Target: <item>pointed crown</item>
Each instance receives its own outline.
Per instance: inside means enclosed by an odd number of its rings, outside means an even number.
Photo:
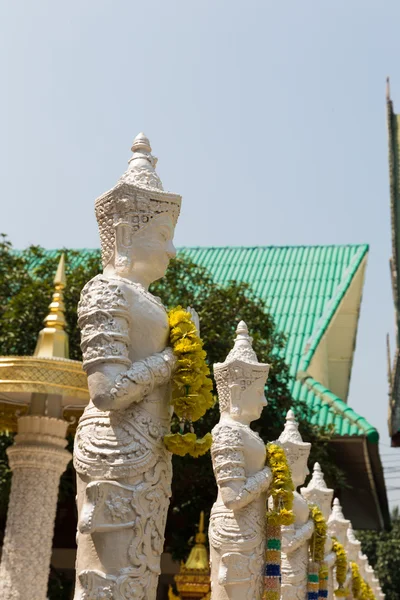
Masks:
[[[236,330],[236,335],[234,346],[223,363],[214,363],[214,374],[218,393],[220,410],[224,411],[228,409],[230,396],[230,386],[238,383],[243,391],[258,379],[261,379],[264,386],[268,377],[270,365],[265,363],[259,363],[252,346],[252,339],[249,335],[247,326],[244,321],[240,321]]]
[[[179,215],[181,203],[181,196],[164,191],[161,181],[155,170],[157,159],[151,153],[151,148],[149,140],[143,133],[139,133],[133,142],[132,149],[133,155],[129,161],[128,168],[113,188],[98,198],[95,202],[95,210],[99,228],[103,266],[106,266],[113,256],[115,241],[115,225],[124,224],[131,227],[135,233],[144,227],[156,216],[166,213],[170,215],[175,226]]]
[[[314,465],[312,477],[308,485],[300,490],[302,496],[309,502],[317,505],[321,510],[325,518],[328,518],[332,501],[334,490],[327,487],[322,470],[318,462],[317,461]]]
[[[357,561],[359,553],[361,549],[361,543],[355,536],[351,523],[350,522],[347,532],[347,550],[348,548],[349,559],[355,562]]]
[[[336,537],[340,543],[346,546],[347,540],[347,533],[350,523],[350,521],[345,518],[338,498],[335,498],[333,504],[332,510],[328,520],[328,530],[331,536]]]
[[[298,459],[302,458],[307,460],[311,449],[311,443],[307,442],[304,442],[298,429],[298,425],[293,412],[291,409],[287,412],[285,425],[284,429],[278,439],[278,443],[282,446],[285,451],[288,461],[292,466]]]

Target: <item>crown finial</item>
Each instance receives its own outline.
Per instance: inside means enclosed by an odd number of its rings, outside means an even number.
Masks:
[[[163,191],[162,183],[155,169],[158,159],[151,154],[151,146],[149,141],[145,134],[141,132],[134,139],[131,149],[133,153],[128,163],[128,168],[125,173],[121,176],[119,182],[121,183],[132,184],[144,188]]]
[[[54,290],[52,301],[49,306],[49,312],[44,321],[45,327],[40,331],[34,355],[42,358],[49,357],[68,358],[69,352],[68,336],[65,330],[66,323],[64,315],[65,309],[63,298],[63,291],[66,285],[65,264],[65,256],[62,252],[58,265],[54,280],[55,292]]]
[[[388,76],[386,79],[386,98],[389,102],[390,98],[390,79]]]
[[[298,429],[298,423],[296,420],[293,410],[289,409],[286,415],[285,423],[285,427],[278,440],[282,443],[289,442],[293,444],[298,444],[310,447],[312,444],[303,441],[300,433]]]
[[[322,470],[318,462],[314,464],[312,477],[307,486],[300,489],[302,496],[308,501],[313,504],[316,504],[321,510],[325,519],[327,519],[330,513],[332,499],[334,492],[334,490],[327,487]]]
[[[333,504],[332,510],[328,520],[328,530],[331,535],[337,537],[340,543],[346,546],[347,540],[347,533],[350,521],[346,519],[343,514],[342,508],[338,498],[335,498]]]
[[[236,336],[232,350],[229,353],[226,359],[225,363],[235,360],[243,360],[250,363],[259,363],[255,352],[252,346],[252,339],[249,333],[246,323],[243,320],[238,323],[236,330]]]
[[[151,146],[149,140],[143,132],[140,132],[135,138],[134,140],[131,148],[132,152],[138,152],[143,151],[149,153],[152,151]]]

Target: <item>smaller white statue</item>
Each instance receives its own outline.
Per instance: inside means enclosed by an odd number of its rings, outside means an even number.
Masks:
[[[327,487],[322,470],[318,462],[315,462],[312,477],[308,485],[300,490],[302,495],[310,504],[314,504],[319,507],[326,521],[328,520],[331,510],[331,506],[334,490]],[[328,581],[328,599],[333,600],[334,596],[333,572],[336,556],[332,549],[332,539],[328,532],[326,540],[324,561],[326,564],[329,572]]]
[[[312,535],[314,528],[313,522],[310,518],[309,503],[295,490],[293,509],[295,520],[294,525],[282,527],[282,562],[281,567],[282,575],[281,596],[283,600],[305,600],[307,591],[307,584],[309,549],[309,541]],[[293,411],[289,410],[286,417],[286,422],[284,430],[279,438],[278,443],[284,448],[291,471],[294,485],[296,489],[303,484],[309,472],[307,465],[311,444],[302,440]]]
[[[348,545],[348,530],[350,526],[350,521],[345,518],[338,498],[335,498],[333,504],[332,510],[328,520],[328,531],[331,537],[335,537],[347,552]],[[351,569],[349,568],[347,573],[347,577],[344,586],[347,589],[351,590]]]
[[[271,470],[265,466],[266,454],[265,444],[256,432],[251,430],[250,423],[259,418],[263,409],[267,404],[264,391],[270,365],[258,362],[246,324],[242,320],[238,326],[234,347],[224,362],[215,364],[214,371],[218,391],[221,419],[212,431],[213,441],[211,452],[214,471],[218,487],[218,497],[211,511],[209,533],[211,568],[211,600],[261,600],[263,589],[267,491],[271,481]]]

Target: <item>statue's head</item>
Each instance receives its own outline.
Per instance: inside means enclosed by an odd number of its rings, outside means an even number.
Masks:
[[[242,321],[238,324],[234,346],[224,362],[214,364],[214,372],[217,388],[221,414],[228,414],[235,420],[248,424],[261,416],[262,409],[268,404],[265,395],[265,387],[270,365],[258,362],[257,357],[252,347],[252,339],[249,335],[246,323]]]
[[[318,506],[323,514],[326,521],[331,513],[331,506],[334,490],[327,487],[322,470],[318,462],[317,461],[314,465],[312,477],[307,486],[308,487],[301,488],[301,495],[309,502]]]
[[[129,167],[114,188],[97,199],[95,204],[96,216],[99,227],[102,254],[103,268],[111,268],[122,277],[142,279],[150,283],[160,278],[165,274],[169,261],[175,254],[173,243],[174,230],[180,212],[181,196],[164,191],[160,180],[155,170],[157,159],[152,156],[149,141],[142,133],[135,138],[132,148],[133,155],[129,162]]]
[[[350,521],[345,518],[338,498],[335,498],[333,504],[332,510],[328,520],[328,531],[331,536],[336,538],[346,549],[347,541],[347,535],[348,529],[350,525]]]
[[[293,411],[289,410],[286,416],[286,421],[284,429],[277,442],[284,448],[289,466],[291,470],[292,478],[295,488],[303,484],[309,472],[307,463],[311,447],[310,442],[303,442],[301,435],[298,429],[298,424],[295,418]]]

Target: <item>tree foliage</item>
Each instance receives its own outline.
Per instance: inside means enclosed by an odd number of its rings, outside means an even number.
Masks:
[[[253,338],[253,345],[259,360],[271,364],[267,394],[269,404],[255,427],[265,441],[275,440],[282,431],[286,412],[291,407],[295,408],[304,440],[313,442],[310,462],[319,461],[324,469],[328,483],[336,487],[344,485],[343,475],[335,466],[329,441],[332,431],[311,425],[310,413],[304,404],[294,402],[291,397],[289,368],[284,360],[285,337],[277,329],[265,303],[257,297],[247,284],[232,281],[224,286],[216,284],[206,269],[192,262],[188,257],[180,256],[172,262],[165,277],[153,285],[152,292],[160,297],[166,306],[171,307],[178,305],[195,307],[200,316],[201,332],[210,365],[224,360],[232,346],[238,320],[245,320]],[[0,348],[3,355],[29,355],[33,353],[38,335],[46,315],[53,290],[53,280],[59,256],[50,257],[42,248],[33,246],[16,254],[7,239],[0,240]],[[174,457],[173,495],[168,520],[166,539],[167,548],[178,558],[185,558],[188,550],[187,542],[202,509],[208,514],[217,494],[209,454],[198,459]],[[73,250],[64,250],[66,257],[67,287],[65,291],[66,316],[70,343],[70,358],[81,360],[76,310],[82,286],[101,269],[100,253],[94,253],[78,266],[71,267],[72,261],[79,253]],[[0,440],[0,511],[6,507],[9,484],[9,475],[4,449],[12,441],[4,434]],[[217,404],[196,426],[198,433],[203,434],[214,426],[219,417]],[[61,490],[66,495],[71,487],[71,468],[62,481]]]
[[[400,587],[400,518],[399,509],[395,508],[392,513],[391,526],[389,530],[379,532],[373,531],[361,531],[357,532],[357,536],[362,544],[362,550],[368,557],[370,565],[374,568],[376,575],[379,579],[382,590],[386,595],[386,600],[398,600]]]

